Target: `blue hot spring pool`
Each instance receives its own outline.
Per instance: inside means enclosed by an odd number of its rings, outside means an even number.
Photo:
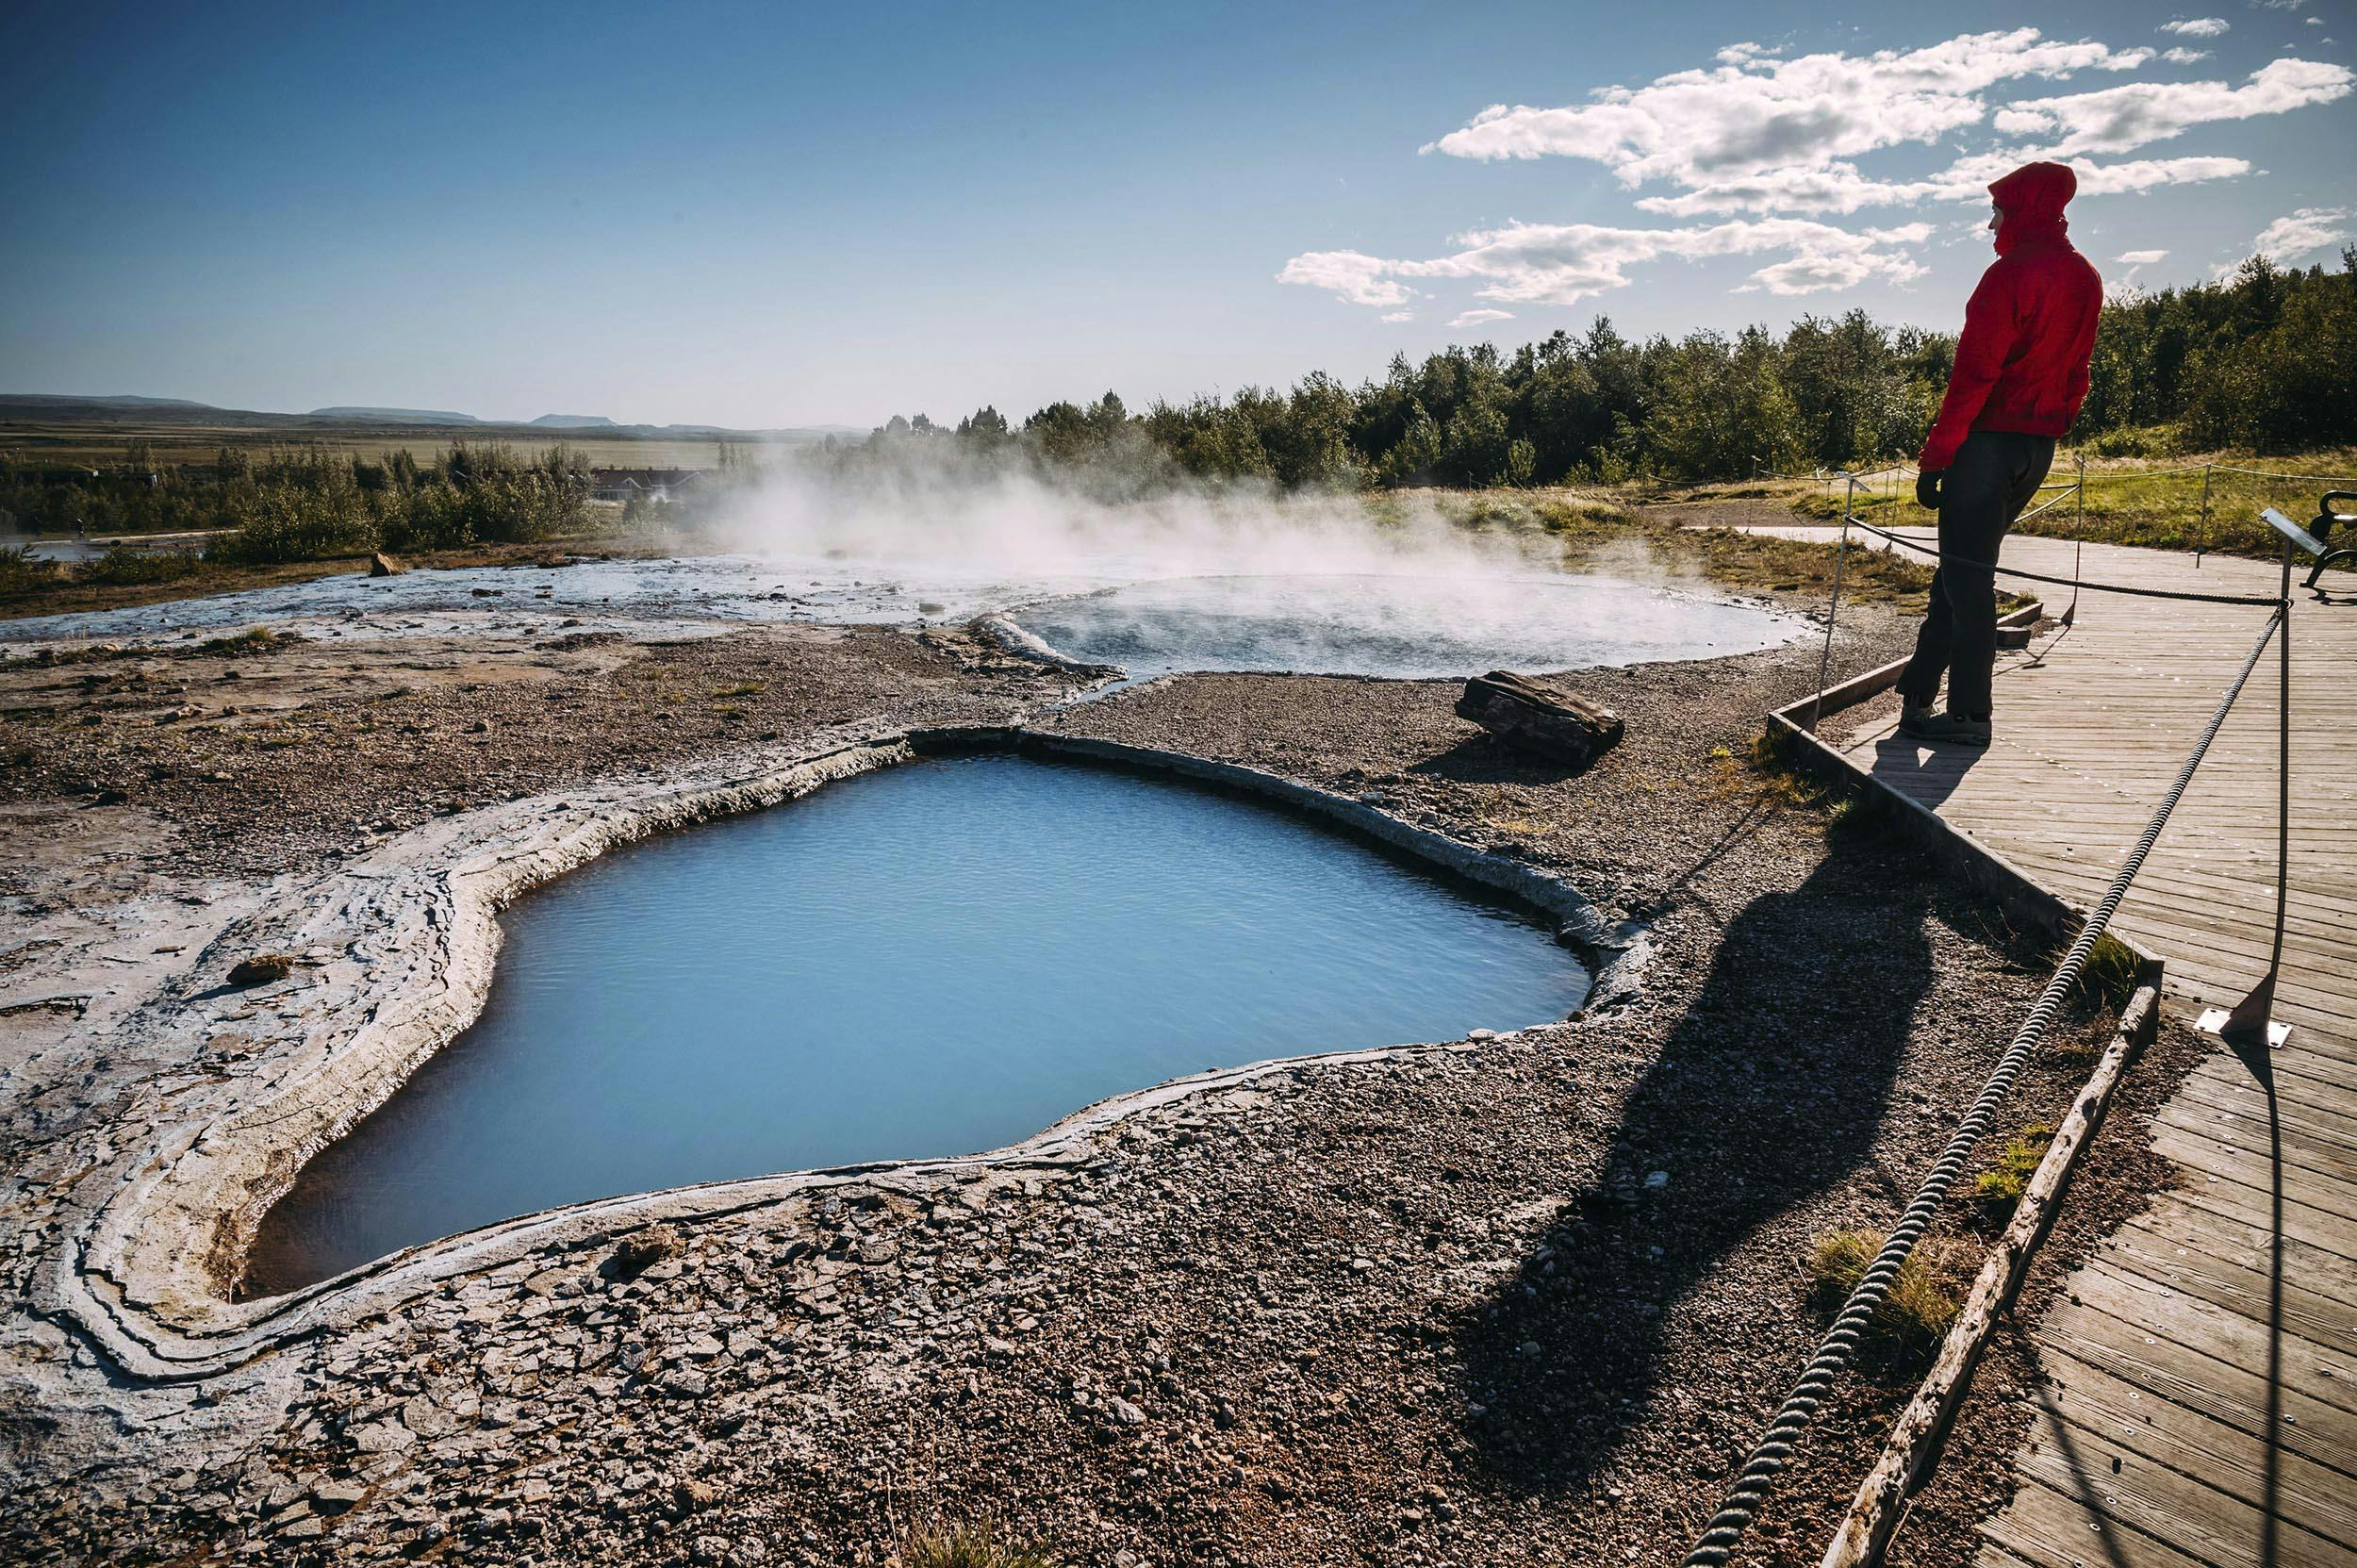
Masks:
[[[1178,1076],[1285,1054],[1457,1037],[1472,1027],[1508,1029],[1560,1016],[1582,1001],[1590,977],[1541,925],[1409,864],[1275,809],[1168,782],[1076,765],[996,756],[929,761],[834,784],[798,802],[618,850],[520,900],[503,916],[504,944],[484,1015],[347,1137],[321,1152],[265,1220],[246,1276],[249,1294],[277,1294],[408,1246],[551,1206],[684,1183],[882,1159],[955,1155],[1016,1143],[1087,1103]]]

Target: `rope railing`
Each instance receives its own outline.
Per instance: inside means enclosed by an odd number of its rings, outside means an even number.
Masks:
[[[2280,600],[2255,601],[2275,608],[2103,896],[2088,917],[1882,1248],[1851,1294],[1802,1375],[1751,1451],[1725,1497],[1685,1560],[1686,1568],[1723,1568],[1797,1446],[1800,1436],[1858,1349],[1870,1319],[1883,1303],[1940,1205],[1990,1128],[2002,1105],[2054,1019],[2242,691],[2266,645],[2280,630],[2288,637],[2288,568],[2285,593]]]
[[[2009,577],[2055,586],[2151,599],[2251,607],[2274,606],[2281,601],[2275,596],[2218,594],[2108,583],[2077,575],[2066,578],[1961,557],[1952,557],[1938,548],[1868,522],[1853,513],[1843,521],[1895,545],[1943,561],[1953,560],[1958,566]]]
[[[2076,495],[2079,505],[2078,528],[2084,530],[2087,487],[2201,475],[2202,493],[2192,549],[2197,568],[2209,551],[2215,507],[2213,494],[2218,475],[2233,475],[2283,484],[2312,484],[2357,489],[2357,477],[2289,473],[2228,463],[2209,462],[2161,469],[2089,469],[2085,453],[2078,454],[2076,477],[2041,484],[2036,493],[2060,492],[2014,520],[2018,527]],[[1812,481],[1822,487],[1843,480],[1865,487],[1888,476],[1916,474],[1919,470],[1897,460],[1869,470],[1814,469],[1807,472],[1777,473],[1756,457],[1752,460],[1754,480]],[[1905,497],[1894,491],[1876,497],[1870,488],[1866,498],[1871,505],[1895,507],[1905,504]]]

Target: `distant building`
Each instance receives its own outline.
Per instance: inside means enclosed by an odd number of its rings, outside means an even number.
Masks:
[[[626,503],[634,499],[665,503],[682,498],[699,483],[701,471],[693,469],[599,469],[590,472],[591,496],[596,500]]]

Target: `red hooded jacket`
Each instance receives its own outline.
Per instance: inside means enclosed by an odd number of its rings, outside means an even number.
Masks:
[[[2004,215],[1994,242],[1999,259],[1989,267],[1970,300],[1945,397],[1916,466],[1934,472],[1950,467],[1970,430],[1983,430],[2058,437],[2069,431],[2088,391],[2088,369],[2102,300],[2102,282],[2093,266],[2069,242],[2062,210],[2075,192],[2075,176],[2068,165],[2034,161],[1988,187]]]

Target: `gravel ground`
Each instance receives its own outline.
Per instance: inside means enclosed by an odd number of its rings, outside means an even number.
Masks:
[[[0,801],[131,807],[170,822],[175,852],[208,871],[263,875],[301,868],[338,850],[474,803],[532,794],[627,768],[695,762],[766,742],[910,725],[1002,722],[1017,711],[1070,693],[1070,681],[950,628],[911,635],[884,629],[786,624],[748,627],[728,635],[646,643],[611,632],[548,637],[476,637],[341,643],[226,636],[169,652],[101,646],[61,661],[24,655],[0,662]]]
[[[2041,982],[2040,954],[2004,937],[1971,897],[1859,814],[1834,815],[1744,765],[1763,711],[1807,689],[1816,658],[1783,652],[1577,675],[1571,684],[1628,717],[1627,741],[1584,774],[1520,760],[1451,714],[1454,685],[1258,676],[1178,677],[1060,712],[1056,728],[1267,767],[1564,872],[1608,910],[1651,920],[1660,947],[1637,1000],[1541,1029],[1348,1062],[1309,1062],[1141,1112],[1103,1132],[1079,1165],[871,1177],[668,1234],[651,1267],[605,1245],[517,1259],[345,1333],[294,1346],[299,1393],[205,1441],[166,1442],[235,1387],[67,1445],[16,1365],[33,1359],[108,1377],[52,1325],[14,1322],[0,1361],[0,1430],[22,1481],[0,1512],[0,1556],[25,1561],[331,1561],[880,1563],[927,1521],[996,1519],[1006,1535],[1070,1563],[1675,1562],[1822,1329],[1800,1265],[1813,1233],[1893,1219]],[[8,907],[36,914],[81,896],[53,875],[111,823],[152,873],[283,874],[441,809],[781,737],[1002,716],[1065,688],[959,635],[781,628],[658,647],[592,637],[516,647],[292,648],[0,667]],[[1755,1533],[1753,1561],[1810,1562],[1919,1368],[1893,1355],[1844,1383]],[[1957,1562],[2002,1489],[2021,1408],[1988,1397],[2034,1376],[2004,1348],[1906,1543],[1914,1560]],[[2045,1279],[2157,1180],[2136,1124],[2184,1064],[2174,1042],[2142,1070],[2075,1194]],[[2014,1119],[2052,1120],[2104,1026],[2090,1015],[2028,1079]],[[1841,668],[1866,668],[1904,645],[1908,624],[1871,605],[1845,617]]]

